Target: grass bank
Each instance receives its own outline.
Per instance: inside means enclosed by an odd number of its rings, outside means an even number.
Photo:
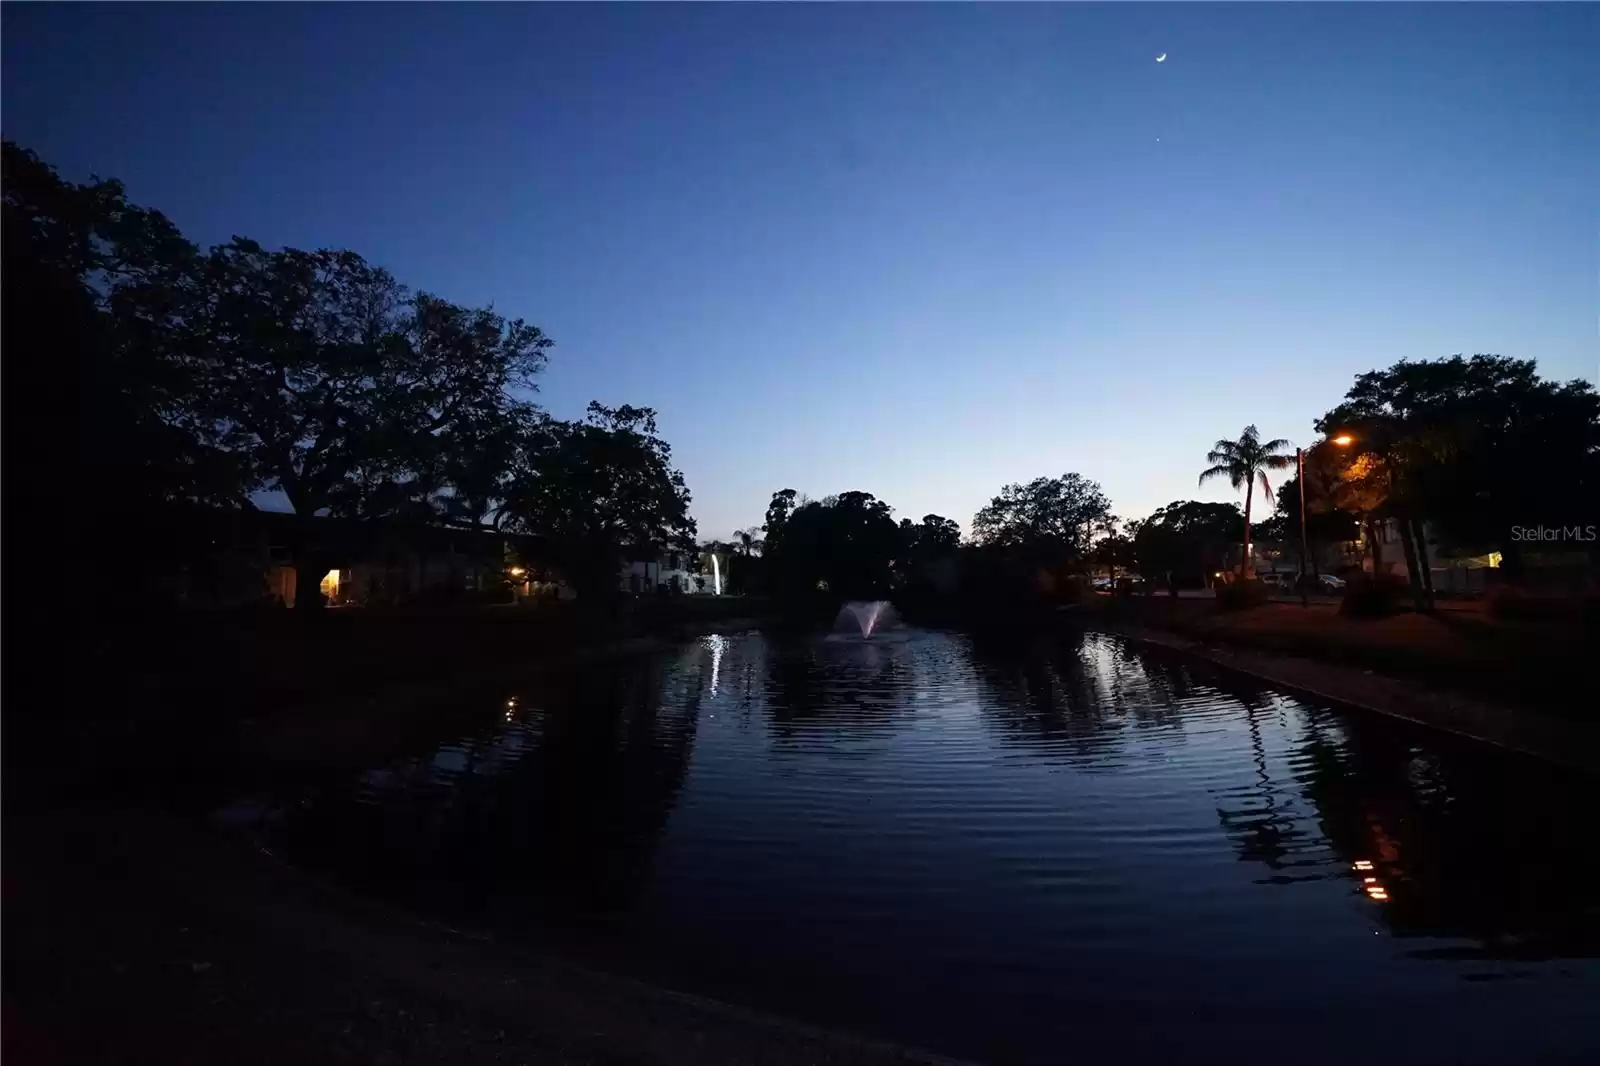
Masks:
[[[1595,699],[1594,663],[1600,649],[1594,630],[1572,625],[1497,620],[1479,613],[1400,614],[1379,619],[1354,619],[1338,614],[1336,607],[1270,603],[1242,611],[1221,611],[1210,601],[1154,597],[1099,601],[1079,611],[1080,616],[1137,638],[1197,654],[1216,663],[1329,701],[1395,715],[1571,765],[1600,771],[1600,708]]]
[[[1500,621],[1478,612],[1401,613],[1386,618],[1362,619],[1341,616],[1333,605],[1264,604],[1247,610],[1221,612],[1211,600],[1137,597],[1123,600],[1102,599],[1089,610],[1111,620],[1163,630],[1205,643],[1221,643],[1352,666],[1557,715],[1590,718],[1600,716],[1594,701],[1594,656],[1600,652],[1600,640],[1592,629],[1554,623]]]

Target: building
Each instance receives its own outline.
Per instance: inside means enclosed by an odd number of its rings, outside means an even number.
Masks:
[[[347,520],[286,515],[265,519],[270,532],[268,584],[273,595],[288,606],[294,605],[297,576],[293,560],[306,557],[328,561],[319,586],[329,606],[389,607],[457,603],[514,603],[547,598],[568,598],[572,594],[548,560],[550,553],[539,538],[502,533],[493,529],[456,527],[419,522]]]
[[[687,594],[702,591],[700,579],[706,576],[697,570],[697,558],[693,553],[671,551],[658,553],[645,551],[634,552],[640,557],[625,564],[619,574],[619,590],[638,594],[655,593]],[[705,591],[710,591],[711,579],[704,580]]]
[[[1500,562],[1499,552],[1471,556],[1446,554],[1430,523],[1422,525],[1423,535],[1418,546],[1424,557],[1433,588],[1438,592],[1466,594],[1484,593],[1493,585]],[[1382,572],[1409,580],[1405,549],[1397,520],[1389,519],[1376,524],[1375,537],[1382,561]],[[1372,545],[1364,533],[1359,543],[1362,553],[1360,564],[1364,572],[1372,573],[1374,568]]]

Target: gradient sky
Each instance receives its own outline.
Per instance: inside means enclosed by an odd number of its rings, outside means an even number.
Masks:
[[[273,246],[351,247],[416,287],[530,319],[557,341],[541,400],[555,415],[577,416],[589,399],[654,406],[691,488],[702,537],[758,523],[773,490],[870,491],[911,517],[937,511],[964,524],[1004,483],[1073,470],[1102,482],[1120,515],[1136,517],[1177,498],[1233,499],[1226,487],[1195,488],[1207,446],[1249,423],[1302,444],[1357,373],[1399,360],[1484,351],[1537,359],[1548,377],[1600,374],[1600,9],[1593,5],[645,6],[5,5],[3,130],[75,178],[116,176],[205,245],[243,234]]]

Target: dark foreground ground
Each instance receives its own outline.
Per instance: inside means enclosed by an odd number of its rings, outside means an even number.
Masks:
[[[795,1064],[880,1064],[949,1061],[815,1030],[584,968],[547,953],[512,950],[363,901],[281,865],[268,855],[166,813],[79,807],[8,816],[5,837],[4,1059],[9,1063],[330,1063]]]
[[[639,623],[582,629],[556,614],[294,619],[290,616],[123,618],[77,628],[78,637],[7,669],[3,839],[3,1049],[6,1063],[432,1063],[691,1064],[910,1063],[937,1059],[812,1029],[614,976],[557,952],[517,950],[417,920],[314,879],[208,822],[206,812],[263,777],[279,780],[324,762],[371,764],[436,736],[437,691],[503,683],[510,677],[726,624],[753,605],[727,602],[693,614],[677,605]]]

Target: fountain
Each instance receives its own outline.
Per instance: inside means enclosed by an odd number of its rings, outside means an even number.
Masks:
[[[722,581],[718,557],[715,553],[711,553],[711,559],[713,570],[714,594],[720,596],[722,593]]]
[[[887,601],[852,601],[842,607],[835,621],[835,630],[857,629],[863,639],[869,639],[876,628],[884,621],[893,617],[893,609]]]

